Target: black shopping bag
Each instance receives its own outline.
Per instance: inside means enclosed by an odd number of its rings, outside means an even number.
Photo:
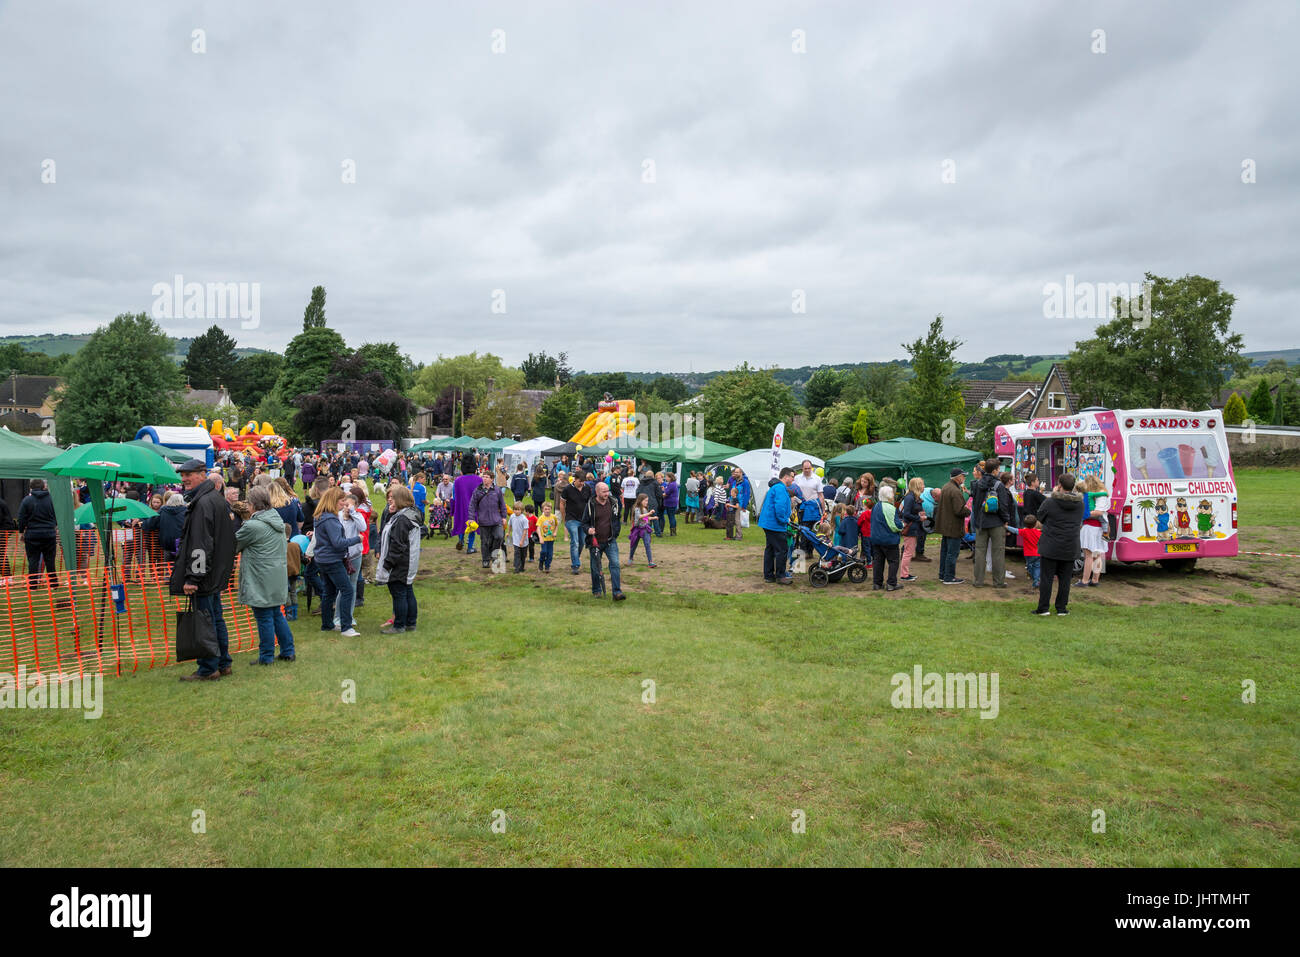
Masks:
[[[176,613],[176,660],[180,662],[202,658],[214,658],[219,656],[219,648],[213,620],[210,613],[205,609],[196,608],[192,598],[187,610]]]

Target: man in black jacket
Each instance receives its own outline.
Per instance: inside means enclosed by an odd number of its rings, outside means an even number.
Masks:
[[[29,493],[20,504],[17,525],[25,546],[29,575],[38,575],[43,565],[51,588],[57,588],[56,560],[57,526],[54,508],[44,480],[39,478],[31,480]]]
[[[1074,490],[1076,482],[1075,475],[1067,473],[1062,475],[1056,488],[1041,503],[1036,514],[1041,528],[1041,534],[1038,545],[1041,572],[1039,602],[1034,614],[1042,616],[1049,615],[1053,577],[1059,579],[1056,607],[1057,615],[1067,615],[1071,576],[1080,545],[1080,530],[1083,518],[1083,496]]]
[[[219,649],[218,657],[197,659],[197,672],[181,677],[182,681],[217,680],[232,673],[228,632],[224,620],[221,598],[233,570],[235,550],[234,527],[230,508],[224,497],[207,477],[205,463],[196,457],[179,466],[187,509],[178,555],[169,583],[170,594],[191,596],[195,608],[209,612],[215,628]]]
[[[1006,527],[1012,520],[1013,499],[1010,492],[998,478],[998,460],[991,460],[984,464],[983,473],[974,484],[972,491],[972,524],[976,534],[974,558],[974,587],[984,586],[988,551],[992,549],[992,583],[995,588],[1006,588],[1005,559]],[[995,497],[997,506],[994,511],[986,511],[986,501]]]
[[[604,577],[601,570],[601,555],[608,557],[613,589],[613,600],[617,602],[626,599],[621,589],[618,540],[621,524],[618,500],[610,495],[609,485],[600,481],[595,487],[595,493],[585,504],[581,523],[590,548],[590,564],[593,595],[598,597],[604,594]]]

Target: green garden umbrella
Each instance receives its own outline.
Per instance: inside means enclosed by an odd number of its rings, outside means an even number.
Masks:
[[[159,514],[146,505],[136,500],[127,498],[118,498],[109,500],[104,511],[110,521],[118,522],[127,520],[153,517]],[[95,523],[94,508],[90,502],[78,507],[74,513],[74,520],[79,524]]]
[[[143,448],[125,443],[99,442],[76,446],[65,451],[44,465],[45,471],[55,474],[105,481],[125,480],[155,484],[180,483],[180,477],[172,466],[159,454]]]

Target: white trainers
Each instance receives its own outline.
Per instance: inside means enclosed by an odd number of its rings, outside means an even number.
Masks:
[[[342,636],[347,637],[359,637],[360,633],[353,628],[351,628],[346,631],[342,632]]]

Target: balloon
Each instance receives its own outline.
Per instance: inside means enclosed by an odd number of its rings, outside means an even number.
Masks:
[[[575,444],[575,451],[579,451],[583,449],[583,446],[579,444]]]
[[[815,470],[815,474],[820,477],[824,477],[824,469],[819,467]]]
[[[620,456],[619,453],[615,452],[613,453],[612,454],[612,459],[616,461],[619,460]]]

